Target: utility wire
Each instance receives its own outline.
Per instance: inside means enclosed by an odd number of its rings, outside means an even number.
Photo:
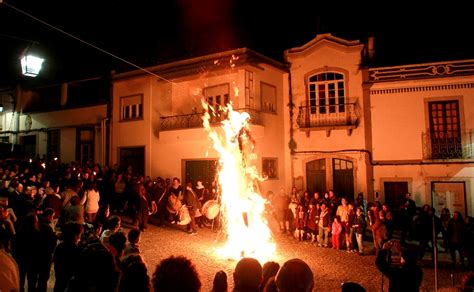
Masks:
[[[47,22],[40,19],[28,13],[9,4],[2,0],[0,0],[0,4],[3,4],[15,10],[20,13],[25,15],[41,23],[74,39],[96,49],[123,62],[124,62],[136,68],[160,79],[170,83],[174,83],[174,82],[152,72],[129,61],[118,56],[90,43],[63,30],[52,25]]]

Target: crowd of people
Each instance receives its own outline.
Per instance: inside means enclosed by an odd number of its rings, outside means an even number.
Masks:
[[[196,271],[191,260],[183,257],[172,257],[161,262],[150,280],[145,262],[140,254],[140,236],[147,228],[149,216],[154,216],[160,224],[184,224],[189,235],[196,235],[198,227],[210,226],[210,219],[202,215],[205,203],[218,200],[216,183],[206,187],[198,180],[195,187],[189,183],[183,189],[179,178],[154,180],[134,173],[132,168],[108,167],[93,163],[63,165],[58,159],[0,162],[0,263],[2,267],[0,291],[24,290],[27,281],[28,291],[46,291],[51,269],[54,265],[54,291],[163,291],[177,291],[169,282],[176,270],[189,270],[191,275]],[[277,194],[269,194],[268,214],[274,215],[279,224],[281,232],[287,232],[301,241],[310,241],[321,247],[330,247],[365,254],[364,241],[372,237],[377,255],[384,254],[384,246],[393,236],[395,229],[400,228],[402,246],[408,236],[417,234],[420,247],[417,256],[422,257],[432,237],[427,227],[435,217],[437,229],[443,236],[443,245],[454,257],[457,250],[461,263],[466,253],[472,257],[472,217],[466,223],[458,211],[452,216],[445,209],[439,218],[428,205],[419,211],[408,193],[406,202],[398,212],[396,221],[387,205],[366,202],[361,193],[354,202],[329,191],[322,196],[318,193],[300,193],[294,188],[290,196],[282,190]],[[245,259],[237,265],[234,274],[234,291],[264,291],[290,291],[283,288],[291,282],[293,287],[301,281],[301,291],[312,287],[313,276],[307,264],[297,259],[286,262],[281,268],[275,262],[261,267],[252,259]],[[227,275],[221,271],[216,274],[214,291],[227,291]],[[133,227],[126,233],[121,226],[123,214],[132,219]],[[196,278],[187,289],[179,291],[199,291],[202,283]],[[377,264],[382,271],[384,262],[378,257]],[[261,276],[250,284],[250,277]],[[183,209],[186,209],[187,218],[183,218]]]
[[[377,201],[367,202],[361,192],[354,201],[344,197],[339,197],[331,190],[321,195],[317,191],[311,196],[308,191],[300,192],[293,187],[291,195],[286,194],[283,188],[276,194],[270,194],[269,198],[272,203],[272,212],[279,223],[280,232],[290,234],[300,241],[310,241],[321,247],[330,247],[357,253],[362,256],[367,252],[365,247],[367,240],[372,240],[375,254],[379,253],[385,243],[397,237],[403,247],[407,247],[407,240],[418,247],[418,259],[423,259],[425,252],[430,250],[433,259],[433,238],[438,246],[438,237],[441,237],[441,252],[450,252],[453,268],[458,263],[463,266],[466,257],[472,270],[474,266],[474,221],[472,217],[463,218],[462,214],[458,211],[454,211],[452,217],[448,208],[444,208],[439,217],[434,208],[428,205],[418,208],[410,193],[406,194],[405,200],[398,209],[392,210],[389,205]]]

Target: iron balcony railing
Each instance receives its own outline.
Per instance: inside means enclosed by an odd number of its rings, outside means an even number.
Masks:
[[[197,128],[203,126],[203,122],[202,118],[204,113],[200,112],[201,113],[195,113],[180,115],[160,117],[160,130],[163,131],[180,129]],[[256,110],[248,108],[244,108],[240,109],[234,109],[235,111],[242,112],[247,112],[250,116],[250,123],[257,125],[262,125],[261,117],[260,116],[260,112]],[[211,115],[210,122],[212,124],[217,124],[226,119],[226,113],[222,111],[218,112],[217,116]]]
[[[454,133],[450,135],[443,133],[422,132],[423,154],[423,159],[469,159],[474,158],[473,148],[474,140],[474,130],[468,130],[470,131],[459,133]]]
[[[349,103],[330,105],[304,106],[299,106],[299,113],[297,119],[298,126],[301,128],[339,127],[356,128],[359,122],[360,114],[358,106],[356,102]]]

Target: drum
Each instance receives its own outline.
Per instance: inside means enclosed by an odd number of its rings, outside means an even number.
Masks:
[[[184,204],[180,209],[178,213],[179,213],[179,220],[177,224],[182,225],[186,225],[190,223],[191,222],[191,218],[189,214],[189,212],[186,206]]]
[[[214,219],[219,213],[220,209],[219,203],[215,200],[209,200],[203,205],[202,209],[202,213],[204,216],[210,220]]]
[[[158,209],[158,207],[155,201],[152,201],[151,209],[150,207],[149,210],[149,215],[152,215],[157,213]]]

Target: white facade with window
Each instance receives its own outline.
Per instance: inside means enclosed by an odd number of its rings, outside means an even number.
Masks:
[[[465,216],[473,216],[474,202],[474,61],[462,61],[444,62],[370,69],[369,73],[373,147],[373,159],[377,164],[374,168],[374,186],[380,193],[382,201],[390,201],[394,199],[389,185],[407,186],[418,205],[425,204],[433,205],[438,215],[445,206],[452,212],[456,210]]]
[[[293,117],[292,122],[293,136],[288,138],[293,142],[292,165],[294,185],[301,191],[307,190],[312,194],[317,191],[322,195],[327,191],[333,189],[337,195],[353,198],[360,192],[367,194],[372,193],[370,177],[371,169],[367,161],[367,156],[364,150],[369,147],[365,128],[367,124],[363,116],[363,110],[365,103],[363,91],[363,74],[359,67],[361,61],[364,45],[357,41],[348,41],[329,35],[320,35],[301,47],[289,49],[285,53],[285,58],[290,64],[291,86],[292,90],[290,104],[294,105],[292,111]]]
[[[439,211],[444,207],[472,216],[474,203],[474,60],[377,68],[366,67],[367,46],[359,41],[349,41],[324,33],[300,47],[285,50],[286,66],[246,49],[231,51],[163,65],[150,69],[168,80],[160,80],[137,71],[115,75],[113,82],[113,105],[126,105],[122,97],[141,96],[141,106],[141,110],[123,110],[124,106],[113,106],[111,163],[141,161],[145,174],[153,176],[174,177],[193,180],[202,172],[215,172],[216,154],[201,125],[202,99],[217,108],[230,101],[235,109],[248,111],[253,118],[252,137],[257,141],[258,169],[269,177],[262,185],[262,192],[277,191],[283,186],[288,192],[294,185],[298,190],[323,193],[332,189],[340,196],[355,198],[361,192],[368,201],[378,200],[396,208],[402,203],[406,193],[411,192],[418,205],[431,204]],[[235,66],[228,66],[231,59]]]
[[[202,100],[206,101],[217,111],[230,102],[235,110],[248,112],[251,117],[251,134],[256,143],[257,167],[261,173],[264,168],[270,178],[260,184],[261,192],[276,191],[283,186],[290,185],[291,178],[284,166],[289,164],[289,155],[285,133],[289,128],[287,121],[288,112],[283,110],[286,106],[288,87],[286,69],[284,65],[247,49],[240,49],[162,65],[149,69],[167,80],[161,80],[139,71],[117,74],[113,81],[113,104],[122,104],[121,108],[113,105],[113,117],[111,127],[111,155],[110,159],[112,163],[129,163],[137,166],[143,164],[143,173],[155,177],[180,177],[183,183],[190,181],[194,184],[200,173],[215,172],[215,162],[218,158],[217,152],[212,148],[212,143],[202,125]],[[123,119],[123,111],[124,99],[131,96],[142,96],[142,116],[138,119]],[[210,118],[214,126],[218,126],[222,116]],[[140,149],[133,152],[129,149]],[[234,62],[231,67],[228,62]]]
[[[20,114],[18,121],[18,147],[23,147],[27,155],[34,157],[38,154],[41,158],[44,154],[49,157],[55,156],[61,158],[61,163],[69,163],[75,161],[81,161],[85,162],[89,159],[104,164],[105,162],[105,147],[106,129],[105,122],[107,114],[107,104],[102,104],[93,106],[72,108],[53,111],[41,112],[34,112],[27,114]],[[12,112],[6,112],[0,117],[4,120],[5,126],[4,131],[0,132],[0,137],[5,137],[7,142],[14,142],[15,131],[11,130],[15,128],[16,119],[12,117]]]
[[[362,191],[366,199],[386,202],[395,209],[403,202],[406,193],[410,192],[418,205],[428,204],[434,206],[438,213],[445,207],[469,216],[473,216],[474,196],[474,66],[473,60],[374,68],[363,66],[367,47],[357,41],[346,41],[327,34],[319,36],[301,47],[288,50],[284,54],[290,64],[291,86],[292,90],[290,103],[294,104],[292,126],[292,154],[293,184],[300,190],[318,191],[332,189],[340,196],[355,196]]]

